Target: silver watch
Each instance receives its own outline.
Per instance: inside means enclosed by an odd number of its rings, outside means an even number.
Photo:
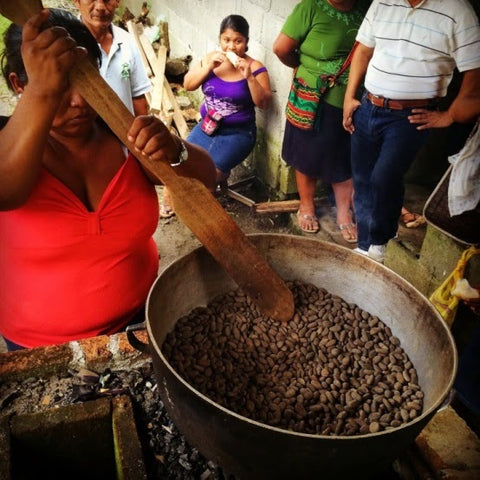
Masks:
[[[181,149],[178,157],[178,161],[170,164],[173,168],[180,165],[188,160],[188,151],[186,147],[185,143],[182,138],[178,137],[177,137],[180,142]]]

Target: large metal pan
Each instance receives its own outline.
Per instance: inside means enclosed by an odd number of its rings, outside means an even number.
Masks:
[[[156,280],[149,295],[147,306],[147,329],[160,395],[171,418],[190,443],[206,456],[240,479],[362,478],[385,468],[410,445],[444,401],[452,387],[457,367],[457,353],[452,335],[430,302],[411,285],[392,271],[368,258],[333,244],[297,236],[269,234],[250,235],[251,240],[283,279],[312,283],[342,297],[383,320],[398,338],[417,370],[420,384],[425,395],[423,414],[407,425],[378,433],[349,437],[299,434],[264,425],[236,414],[211,401],[183,380],[166,360],[161,351],[163,341],[178,319],[196,307],[206,305],[216,296],[234,289],[235,285],[205,249],[201,247],[171,264]]]

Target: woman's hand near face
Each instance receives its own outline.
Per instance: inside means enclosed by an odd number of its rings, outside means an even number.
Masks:
[[[210,71],[216,68],[226,61],[226,57],[224,52],[218,51],[213,51],[209,53],[208,53],[202,61],[202,66],[203,64],[206,68],[207,66],[209,70]]]
[[[61,97],[68,86],[68,72],[79,59],[87,54],[85,49],[77,46],[75,41],[70,37],[65,29],[60,27],[42,28],[48,20],[49,10],[43,10],[27,21],[23,28],[21,50],[28,79],[28,90],[44,96],[56,96]]]
[[[211,71],[227,60],[224,52],[214,51],[209,53],[194,67],[187,72],[184,78],[183,86],[188,91],[192,91],[200,87]]]
[[[252,73],[251,66],[253,62],[252,60],[247,60],[246,58],[238,57],[238,62],[236,66],[237,69],[242,75],[245,79],[248,79]]]

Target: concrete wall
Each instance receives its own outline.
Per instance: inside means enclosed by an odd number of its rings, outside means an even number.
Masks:
[[[231,13],[243,15],[250,24],[249,54],[264,63],[268,68],[273,94],[273,102],[267,111],[257,110],[258,142],[252,157],[251,165],[264,183],[284,194],[294,192],[296,188],[292,172],[281,159],[281,147],[285,122],[284,109],[292,75],[292,70],[284,66],[272,52],[272,46],[286,18],[298,1],[294,0],[150,0],[152,20],[164,20],[168,22],[171,51],[170,58],[189,56],[193,57],[192,64],[197,63],[208,52],[218,47],[219,27],[222,19]],[[121,7],[128,7],[135,16],[140,13],[141,0],[122,0]],[[201,95],[200,89],[195,93]]]

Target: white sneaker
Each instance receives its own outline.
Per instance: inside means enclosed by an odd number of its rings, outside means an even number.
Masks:
[[[357,247],[353,249],[353,252],[358,253],[363,255],[368,256],[368,252],[365,250],[361,249],[358,247]]]
[[[370,245],[368,252],[368,256],[373,259],[380,263],[384,263],[386,248],[386,244],[382,245]]]

